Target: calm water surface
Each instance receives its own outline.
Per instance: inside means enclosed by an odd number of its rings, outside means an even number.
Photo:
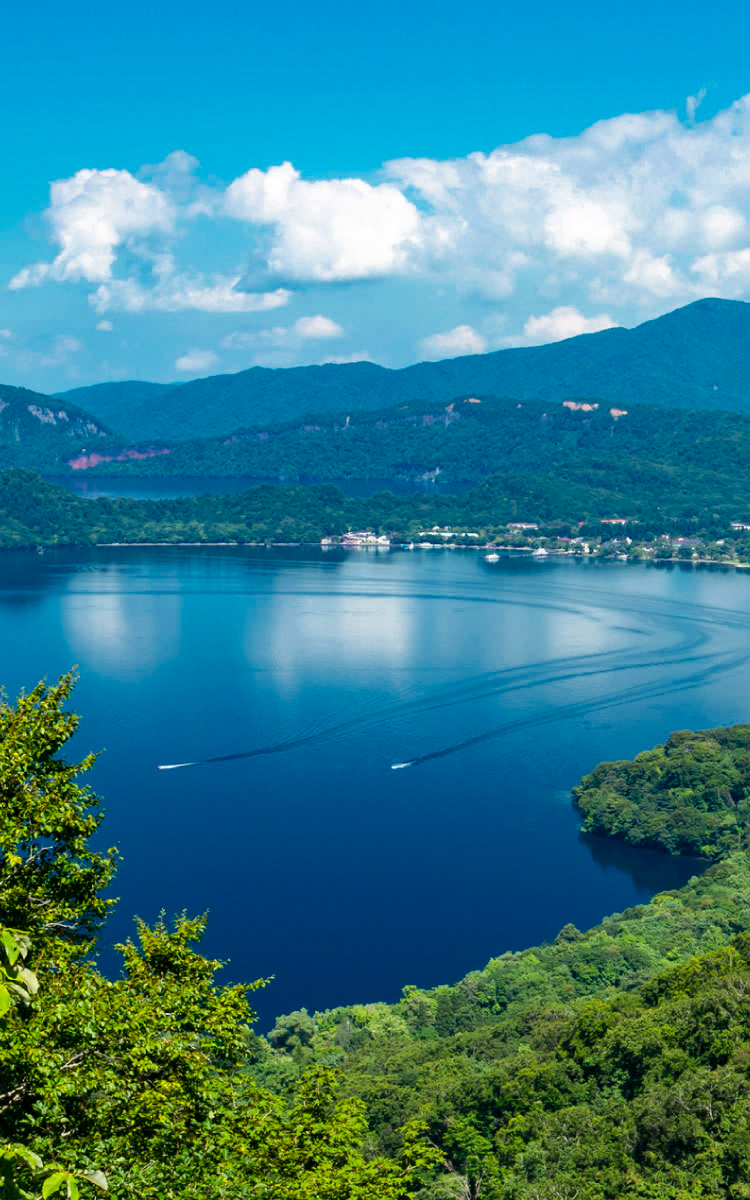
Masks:
[[[103,840],[123,853],[112,937],[128,935],[131,917],[210,909],[208,950],[231,961],[231,977],[277,976],[260,1001],[264,1025],[277,1012],[398,996],[402,985],[450,982],[501,952],[553,937],[570,920],[581,928],[687,878],[698,865],[581,838],[568,789],[600,759],[629,756],[680,729],[747,719],[750,576],[725,570],[511,559],[489,564],[473,553],[324,553],[212,548],[116,549],[0,556],[0,660],[9,693],[79,664],[80,750],[106,748],[93,779],[108,805]],[[157,765],[250,751],[254,756],[165,773]]]

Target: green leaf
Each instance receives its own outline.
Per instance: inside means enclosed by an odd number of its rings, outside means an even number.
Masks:
[[[35,974],[27,968],[22,968],[19,972],[19,979],[24,983],[29,994],[34,995],[37,993],[39,986],[38,980]]]
[[[42,1199],[46,1200],[60,1190],[63,1184],[67,1182],[70,1174],[66,1171],[56,1171],[45,1180],[42,1189]]]
[[[20,953],[20,949],[13,935],[6,929],[0,930],[0,940],[5,949],[7,957],[12,966],[18,958]]]
[[[102,1190],[108,1191],[108,1183],[105,1174],[100,1170],[88,1170],[79,1172],[80,1176],[98,1187]]]

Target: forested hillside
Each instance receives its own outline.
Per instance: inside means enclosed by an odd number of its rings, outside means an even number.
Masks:
[[[733,850],[682,888],[610,918],[585,933],[565,923],[553,943],[500,956],[456,985],[424,990],[407,985],[398,1004],[365,1003],[311,1015],[302,1010],[279,1018],[265,1038],[251,1032],[251,993],[265,982],[227,984],[216,979],[220,965],[199,953],[205,917],[136,925],[136,938],[119,947],[123,972],[111,981],[96,966],[118,853],[98,837],[102,808],[82,779],[94,757],[68,758],[77,719],[67,708],[74,680],[69,676],[0,705],[0,1091],[0,1173],[7,1198],[93,1195],[104,1188],[117,1200],[477,1200],[726,1200],[750,1193],[750,829],[740,819]],[[602,764],[583,782],[615,778],[625,799],[630,780],[636,809],[642,773],[659,774],[657,754],[680,758],[673,772],[683,814],[705,812],[706,797],[730,790],[740,813],[749,795],[746,762],[749,726],[677,735],[633,764]]]
[[[371,413],[361,411],[308,415],[300,420],[235,431],[231,437],[144,445],[124,450],[99,448],[88,469],[83,458],[73,460],[79,471],[99,475],[128,475],[245,476],[286,482],[398,477],[411,480],[434,476],[447,483],[479,482],[496,473],[540,472],[563,464],[618,460],[622,465],[633,461],[636,473],[658,465],[674,473],[699,469],[711,476],[732,470],[736,483],[750,494],[750,415],[635,406],[623,411],[598,402],[573,399],[554,404],[476,395],[436,406],[425,401],[406,403]],[[113,461],[101,461],[108,452]]]
[[[448,402],[455,396],[486,393],[558,403],[571,396],[597,397],[607,405],[626,408],[636,403],[745,412],[750,410],[750,305],[736,301],[706,298],[630,330],[617,328],[542,346],[505,350],[388,370],[371,362],[271,369],[261,367],[192,381],[154,392],[155,385],[114,383],[76,390],[73,398],[130,439],[181,439],[230,434],[238,427],[290,419],[312,412],[337,412],[347,409],[374,409],[417,399]]]
[[[97,419],[67,400],[55,400],[48,396],[22,388],[0,385],[0,468],[12,466],[25,466],[40,470],[54,471],[83,449],[92,449],[108,443],[110,430]]]

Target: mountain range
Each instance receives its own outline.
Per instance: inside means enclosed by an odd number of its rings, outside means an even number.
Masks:
[[[143,383],[104,384],[51,397],[25,389],[0,386],[0,467],[21,466],[54,476],[69,473],[234,476],[308,482],[349,478],[439,478],[449,483],[476,483],[494,474],[559,470],[563,464],[626,463],[629,477],[639,464],[658,464],[667,470],[733,471],[739,487],[750,464],[750,304],[725,301],[702,301],[632,330],[611,330],[521,352],[507,351],[390,371],[366,363],[267,371],[261,369],[174,386]],[[206,401],[214,388],[213,423],[229,425],[229,432],[194,437],[181,413],[187,395]],[[512,400],[475,387],[454,388],[487,380],[504,363],[525,365],[527,386],[515,376]],[[278,392],[280,413],[271,413],[268,389],[260,400],[257,379],[269,380]],[[260,407],[268,419],[236,425],[234,412],[256,413]],[[409,382],[420,374],[430,395],[414,400]],[[358,392],[352,382],[358,372],[373,385]],[[534,371],[541,397],[526,397]],[[142,433],[147,425],[167,428],[168,436]],[[691,385],[695,408],[679,407]],[[193,421],[207,417],[205,408],[192,406]],[[122,424],[142,428],[139,437],[122,430]],[[595,368],[600,399],[591,399]],[[332,409],[342,393],[352,402]],[[649,376],[649,388],[631,382]],[[388,396],[395,388],[411,398]],[[127,396],[133,412],[125,420]],[[602,347],[609,356],[606,374]],[[615,356],[613,346],[628,348]]]
[[[750,303],[706,298],[631,329],[614,328],[541,346],[509,349],[414,365],[394,371],[368,362],[271,369],[262,367],[170,385],[135,381],[103,383],[58,394],[66,403],[78,404],[130,440],[197,438],[228,435],[240,427],[294,419],[305,414],[376,409],[418,399],[441,403],[462,395],[490,394],[559,403],[571,396],[593,397],[607,405],[626,408],[634,403],[740,412],[750,411]]]

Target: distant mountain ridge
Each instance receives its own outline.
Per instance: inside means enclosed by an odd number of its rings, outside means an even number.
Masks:
[[[614,328],[541,346],[510,349],[414,365],[394,371],[368,362],[273,369],[260,367],[171,385],[139,382],[100,384],[59,394],[58,398],[80,404],[130,439],[184,439],[228,435],[239,427],[293,419],[304,414],[376,409],[415,399],[439,402],[475,392],[559,403],[570,396],[591,396],[616,407],[630,404],[750,412],[750,303],[705,298],[631,329]]]

